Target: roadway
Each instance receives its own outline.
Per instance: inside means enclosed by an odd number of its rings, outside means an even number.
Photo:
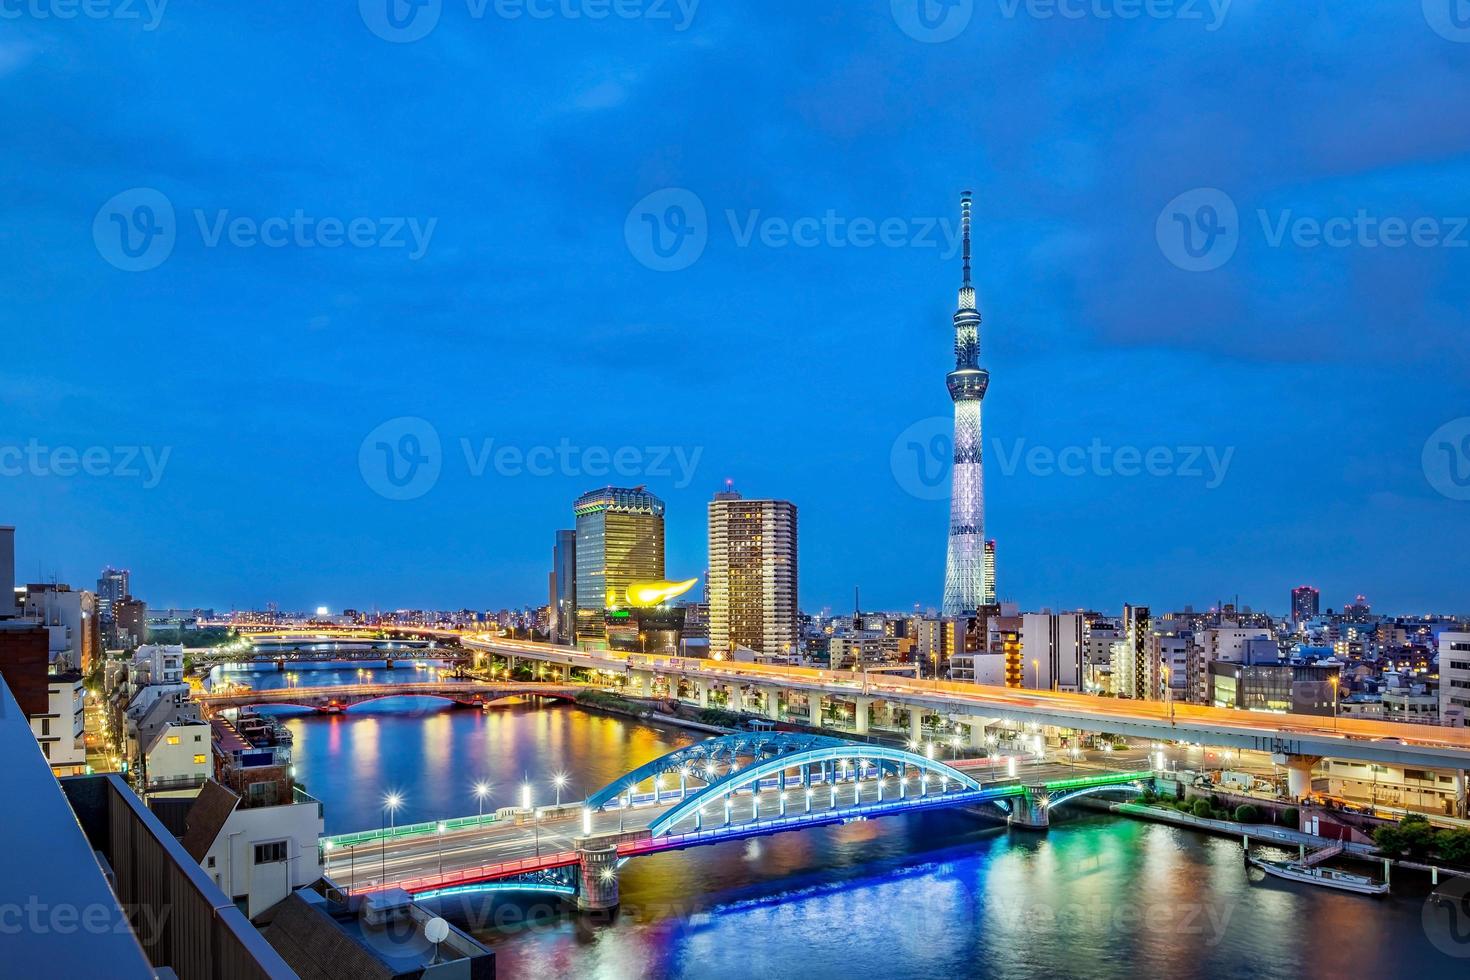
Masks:
[[[453,880],[490,866],[567,856],[563,863],[571,863],[576,838],[586,836],[580,802],[570,804],[522,823],[503,818],[486,825],[455,828],[392,839],[385,837],[352,845],[334,846],[324,852],[326,874],[347,891],[368,891],[413,881],[417,891],[442,879]],[[647,830],[651,823],[683,799],[676,787],[662,792],[656,805],[648,792],[638,796],[630,807],[616,807],[590,814],[590,836],[629,834]],[[813,786],[810,812],[818,814],[879,802],[877,780],[861,780],[855,797],[853,781],[840,779],[833,784]],[[1035,761],[1017,766],[1017,779],[1028,785],[1121,770],[1091,764]],[[743,789],[736,794],[731,816],[735,831],[758,815],[765,819],[780,813],[780,789],[768,784],[757,795]],[[1009,782],[1005,760],[998,760],[996,768],[978,759],[962,765],[965,772],[983,785]],[[806,812],[805,788],[787,783],[787,814]],[[704,829],[711,830],[724,822],[723,809],[713,805],[704,819]],[[885,782],[884,800],[897,798],[897,786],[891,775]],[[928,796],[940,796],[938,779],[929,778]],[[918,780],[910,775],[907,794],[912,799],[917,792]],[[693,831],[693,821],[681,822],[674,832]],[[703,784],[690,784],[689,793],[696,792]],[[831,805],[835,787],[838,805]]]
[[[781,665],[770,665],[576,649],[445,631],[472,650],[618,674],[640,671],[717,683],[764,686],[843,698],[870,697],[944,714],[1006,719],[1157,741],[1186,741],[1238,749],[1458,770],[1470,769],[1470,730],[1310,715],[1249,712],[1197,705],[1110,698],[1074,693],[1013,689],[939,680],[928,680]]]

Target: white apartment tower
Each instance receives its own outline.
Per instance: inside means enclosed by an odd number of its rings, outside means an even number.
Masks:
[[[707,597],[709,605],[709,647],[711,655],[728,656],[739,647],[770,655],[794,655],[798,650],[797,510],[791,501],[745,499],[728,485],[708,505],[709,563]]]

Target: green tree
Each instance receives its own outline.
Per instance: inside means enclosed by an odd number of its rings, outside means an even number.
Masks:
[[[1233,817],[1236,822],[1245,823],[1255,823],[1259,821],[1259,812],[1255,806],[1248,804],[1242,804],[1235,809]]]
[[[1202,818],[1208,818],[1212,816],[1214,809],[1209,800],[1201,798],[1195,800],[1192,804],[1191,809],[1194,816]]]

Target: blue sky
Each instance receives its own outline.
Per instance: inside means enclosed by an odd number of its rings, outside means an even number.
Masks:
[[[18,524],[20,573],[89,585],[105,562],[126,566],[151,604],[496,607],[543,601],[553,536],[584,489],[641,481],[667,500],[670,576],[705,569],[704,504],[721,482],[799,504],[803,606],[848,608],[856,584],[870,607],[938,604],[948,504],[917,469],[945,425],[957,262],[944,236],[964,187],[976,193],[975,268],[982,306],[988,528],[999,541],[1000,593],[1029,607],[1207,606],[1221,597],[1281,611],[1290,586],[1311,581],[1334,607],[1358,591],[1388,611],[1470,611],[1470,384],[1465,373],[1470,279],[1470,35],[1447,2],[1158,4],[1160,16],[1126,17],[1127,0],[1050,7],[1042,0],[971,0],[918,18],[908,0],[796,5],[625,1],[629,17],[590,18],[597,0],[561,0],[544,19],[466,0],[397,11],[421,39],[395,37],[374,0],[302,4],[103,6],[106,17],[59,18],[48,0],[28,0],[0,17],[0,337],[0,523]],[[383,453],[435,461],[406,492],[383,482]],[[646,235],[682,229],[691,246],[665,260]]]

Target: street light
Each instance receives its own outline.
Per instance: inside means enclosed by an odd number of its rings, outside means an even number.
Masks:
[[[1333,706],[1334,732],[1338,727],[1338,717],[1339,691],[1340,679],[1339,675],[1334,675],[1328,679],[1333,689]]]
[[[396,812],[403,802],[403,797],[398,792],[389,792],[383,799],[384,811],[387,815],[390,823],[389,829],[390,833],[396,824]],[[381,876],[386,886],[386,841],[388,834],[380,836],[380,852]]]
[[[567,773],[563,772],[559,772],[554,775],[552,779],[556,792],[556,804],[559,808],[561,804],[561,794],[562,790],[567,784],[569,777]]]
[[[491,787],[487,782],[482,781],[475,784],[474,791],[478,801],[479,807],[479,815],[483,817],[484,802],[490,793]]]

